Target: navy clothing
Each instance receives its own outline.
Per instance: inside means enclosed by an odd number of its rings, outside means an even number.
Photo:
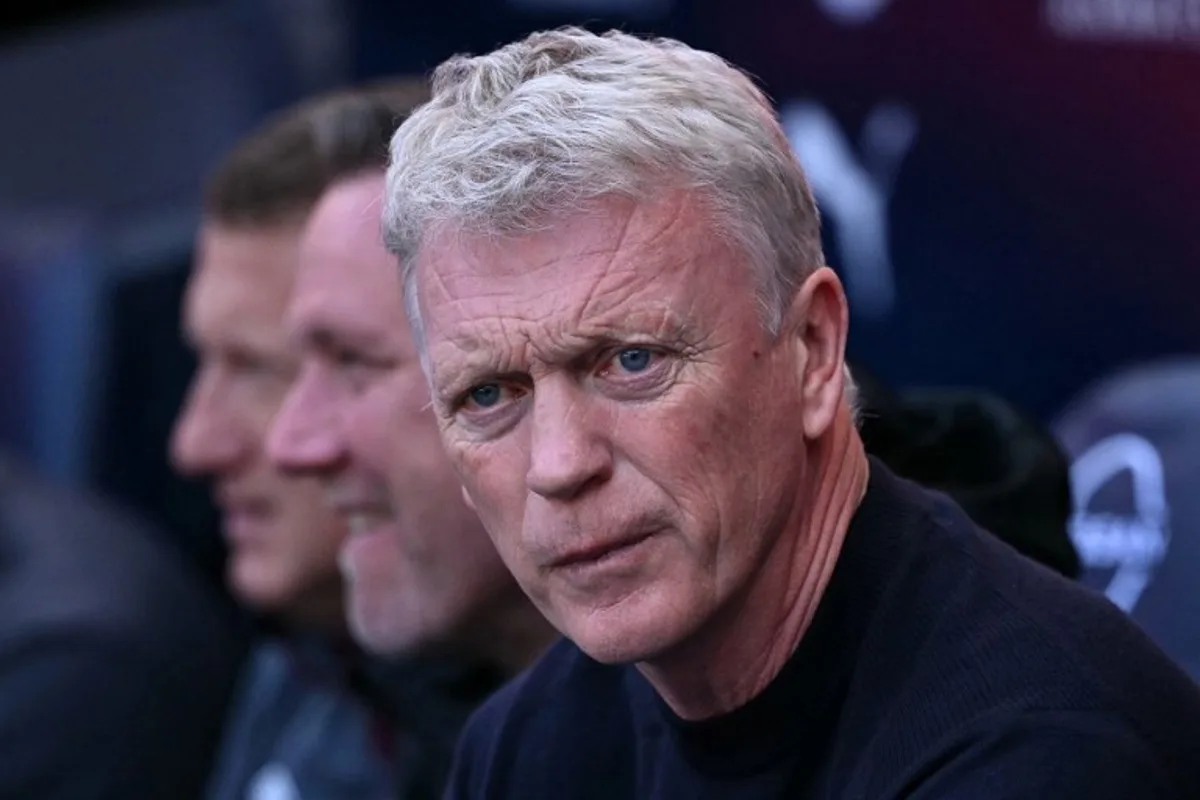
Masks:
[[[302,800],[306,798],[389,800],[395,796],[390,755],[374,741],[373,711],[344,682],[339,656],[329,642],[315,638],[302,640],[267,639],[257,647],[249,660],[206,797],[210,800]]]
[[[360,692],[386,720],[384,746],[392,753],[394,796],[402,800],[436,800],[443,796],[460,734],[470,715],[511,676],[494,664],[442,655],[406,661],[369,660],[352,677]]]
[[[45,800],[188,800],[199,797],[212,761],[227,706],[244,653],[243,628],[201,574],[143,523],[96,498],[52,488],[11,463],[0,461],[0,797]]]
[[[749,704],[723,717],[692,724],[676,718],[634,667],[600,665],[565,640],[487,703],[467,724],[452,780],[450,798],[680,798],[810,798],[1022,800],[1077,797],[1090,800],[1200,798],[1200,690],[1119,611],[1090,590],[1072,584],[980,530],[949,499],[899,479],[872,459],[870,484],[810,629],[776,680]]]
[[[353,646],[314,636],[264,640],[250,659],[217,767],[208,786],[208,800],[435,800],[442,795],[458,735],[469,714],[504,680],[499,670],[456,660],[387,661],[369,658]]]

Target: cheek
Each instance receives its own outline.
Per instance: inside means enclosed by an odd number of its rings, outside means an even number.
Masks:
[[[254,421],[256,430],[261,431],[264,436],[282,406],[291,384],[290,382],[271,378],[263,378],[256,381],[247,381],[236,394],[246,411],[246,418]]]
[[[738,418],[696,390],[688,394],[697,396],[681,398],[680,402],[625,410],[614,429],[617,448],[640,472],[679,502],[707,503],[715,499],[714,491],[728,483],[739,479],[734,458],[749,455]]]
[[[525,484],[525,471],[521,466],[522,461],[519,450],[504,441],[484,444],[473,443],[467,444],[448,443],[451,458],[464,486],[470,494],[479,517],[500,548],[518,542],[523,525],[527,492]]]
[[[326,501],[322,487],[311,478],[289,479],[286,496],[281,497],[281,507],[285,509],[283,525],[289,533],[287,546],[290,551],[310,557],[320,558],[336,552],[347,533],[345,525],[331,510]]]
[[[347,446],[354,458],[374,468],[380,468],[387,463],[387,455],[397,444],[394,435],[391,410],[393,401],[381,389],[374,389],[347,400],[342,417]]]
[[[749,541],[730,534],[757,523],[759,498],[769,480],[770,465],[763,461],[760,443],[748,438],[753,409],[736,402],[733,397],[702,391],[697,387],[671,404],[622,413],[618,446],[641,481],[655,485],[651,490],[665,495],[679,526],[693,568],[709,570],[719,554],[749,546]]]

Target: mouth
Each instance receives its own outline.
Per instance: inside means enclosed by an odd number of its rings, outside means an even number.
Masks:
[[[221,503],[222,515],[222,530],[227,541],[231,544],[239,547],[256,546],[267,537],[274,507],[267,499],[256,498]]]
[[[395,521],[395,514],[385,492],[375,485],[364,486],[346,484],[334,487],[327,495],[326,499],[329,506],[334,513],[346,526],[348,537],[353,538],[367,535]]]
[[[390,551],[395,548],[395,535],[390,526],[395,523],[395,517],[389,510],[378,507],[340,509],[339,514],[346,524],[347,534],[339,549],[337,559],[340,573],[352,585],[357,585],[365,574],[377,572],[381,564],[386,565],[390,563]]]
[[[213,498],[222,515],[222,526],[228,536],[235,539],[248,535],[256,528],[269,520],[276,509],[269,495],[256,493],[245,489],[236,489],[230,486],[218,486]]]
[[[550,565],[552,569],[569,570],[598,566],[610,561],[614,562],[658,533],[657,530],[641,532],[574,550],[555,560]]]

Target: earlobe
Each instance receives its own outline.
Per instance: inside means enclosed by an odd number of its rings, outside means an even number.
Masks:
[[[848,327],[848,309],[845,294],[839,278],[832,269],[823,266],[807,278],[797,293],[794,310],[799,313],[794,335],[800,337],[802,391],[804,398],[803,425],[806,438],[818,439],[831,425],[843,400],[845,352]]]

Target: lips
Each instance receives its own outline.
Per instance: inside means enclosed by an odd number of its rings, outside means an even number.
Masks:
[[[555,569],[566,569],[586,566],[598,563],[609,557],[615,556],[640,544],[654,535],[658,531],[642,531],[637,533],[575,549],[552,561],[550,566]]]
[[[271,518],[274,508],[272,501],[265,495],[222,487],[217,490],[216,501],[222,512],[223,532],[228,540],[241,543],[250,543],[262,534],[264,527]]]
[[[272,534],[274,527],[269,504],[233,505],[225,509],[222,518],[222,531],[227,542],[239,548],[256,548],[267,544],[273,539]]]

